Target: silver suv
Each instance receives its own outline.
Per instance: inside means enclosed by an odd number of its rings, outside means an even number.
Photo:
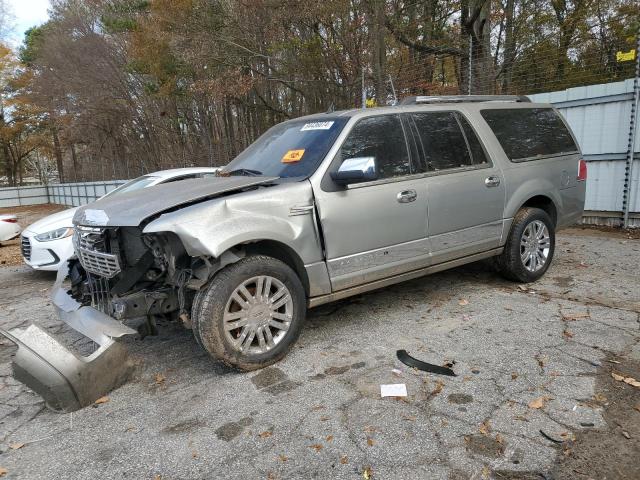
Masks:
[[[281,359],[300,335],[307,308],[475,261],[492,258],[503,275],[517,282],[533,282],[543,275],[553,259],[556,230],[580,220],[584,207],[586,166],[568,126],[550,105],[531,103],[523,97],[414,97],[395,107],[326,113],[288,121],[271,128],[214,178],[162,185],[101,200],[78,211],[74,217],[77,263],[70,265],[71,298],[58,291],[56,303],[63,319],[89,337],[102,339],[102,356],[107,356],[115,338],[134,332],[131,322],[138,318],[138,331],[152,332],[158,316],[174,318],[192,329],[196,341],[213,357],[244,371],[263,367]],[[88,391],[78,378],[92,361],[55,369],[69,380],[78,402],[70,407],[39,384],[51,383],[46,374],[22,376],[32,388],[49,393],[48,403],[69,409],[84,404],[118,382],[116,359],[108,359],[110,373],[101,386]],[[28,335],[12,332],[9,338],[38,352],[40,331]],[[41,352],[42,365],[32,359],[31,370],[56,363]]]

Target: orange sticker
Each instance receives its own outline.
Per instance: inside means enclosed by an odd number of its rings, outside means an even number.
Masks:
[[[291,163],[300,161],[304,155],[305,149],[299,149],[297,150],[289,150],[283,157],[281,161],[283,163]]]

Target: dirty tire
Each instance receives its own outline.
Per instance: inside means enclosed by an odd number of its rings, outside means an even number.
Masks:
[[[529,207],[525,207],[518,211],[514,218],[504,249],[503,253],[495,258],[495,262],[498,270],[505,278],[518,282],[525,283],[533,282],[542,277],[549,267],[553,259],[555,247],[555,228],[551,219],[547,213],[541,209]],[[549,235],[550,243],[549,249],[546,261],[540,269],[534,272],[531,271],[526,268],[521,257],[521,241],[523,233],[528,226],[537,221],[542,222],[546,227]]]
[[[197,292],[193,299],[191,312],[192,332],[197,343],[200,347],[204,348],[202,342],[199,331],[198,321],[199,319],[199,314],[201,307],[203,299],[206,293],[206,287],[201,290]]]
[[[194,311],[198,317],[194,324],[198,329],[201,344],[210,355],[230,366],[243,370],[254,370],[266,367],[282,359],[299,336],[306,314],[306,297],[301,281],[293,270],[283,262],[271,257],[260,255],[246,257],[226,267],[217,273],[194,306],[198,311]],[[265,352],[242,352],[236,349],[226,334],[224,326],[224,315],[232,295],[242,283],[259,276],[269,276],[280,282],[288,290],[292,302],[290,323],[286,332],[275,346]]]

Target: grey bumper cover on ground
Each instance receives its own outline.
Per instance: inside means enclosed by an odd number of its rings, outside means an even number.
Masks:
[[[62,282],[66,276],[67,268],[62,268],[52,292],[53,303],[60,319],[75,330],[100,346],[90,356],[82,356],[65,347],[59,340],[39,326],[34,324],[25,329],[14,329],[10,331],[0,329],[0,333],[18,346],[18,350],[13,361],[14,377],[43,397],[49,407],[56,410],[73,411],[88,405],[125,381],[132,370],[132,365],[128,358],[126,349],[117,339],[137,332],[92,307],[81,306],[66,293],[62,287]]]

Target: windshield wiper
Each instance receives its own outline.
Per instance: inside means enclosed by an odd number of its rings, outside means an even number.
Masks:
[[[221,172],[221,176],[233,176],[237,175],[246,176],[260,176],[264,174],[260,171],[251,169],[241,168],[239,168],[234,170]]]

